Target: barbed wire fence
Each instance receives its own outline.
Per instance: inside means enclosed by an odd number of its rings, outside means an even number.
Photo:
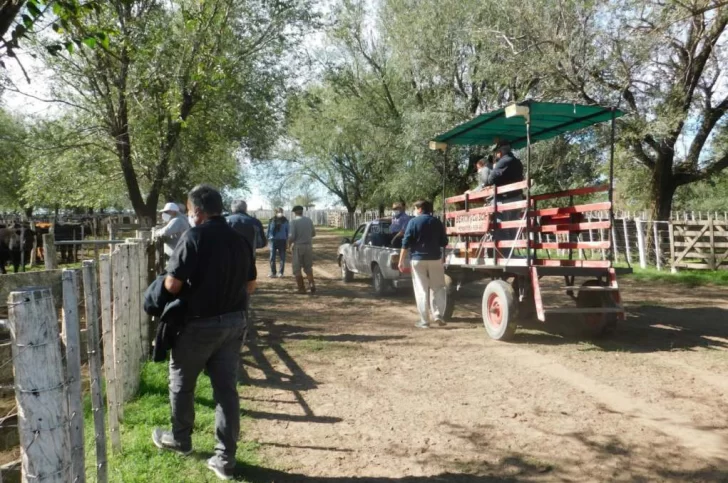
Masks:
[[[112,452],[121,451],[119,427],[123,412],[123,403],[132,398],[139,388],[141,368],[149,353],[149,319],[143,312],[141,300],[147,277],[147,245],[143,235],[118,246],[112,255],[102,255],[100,261],[84,261],[82,269],[45,272],[54,282],[44,287],[19,288],[9,294],[7,305],[0,307],[0,314],[7,311],[8,319],[3,321],[11,335],[11,356],[0,362],[0,371],[12,365],[14,370],[13,385],[0,385],[3,393],[14,392],[16,404],[0,420],[2,430],[15,429],[19,432],[22,481],[86,482],[86,449],[84,445],[84,418],[82,400],[82,352],[84,339],[94,428],[95,454],[94,475],[97,482],[108,482],[107,433],[110,433]],[[106,402],[103,394],[104,376],[106,384]],[[58,312],[60,298],[61,315],[60,330]],[[86,331],[81,327],[82,313]],[[60,285],[60,292],[52,286]]]

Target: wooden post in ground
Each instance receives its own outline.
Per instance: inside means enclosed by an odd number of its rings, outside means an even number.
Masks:
[[[141,319],[142,307],[140,294],[141,266],[141,240],[128,238],[125,242],[129,245],[130,253],[129,265],[130,281],[129,287],[130,293],[130,338],[129,336],[131,364],[130,365],[130,379],[132,394],[136,394],[138,387],[139,375],[141,371],[142,349],[142,337],[141,332],[142,326]]]
[[[131,278],[129,267],[130,245],[126,244],[119,244],[115,249],[112,255],[113,309],[114,361],[116,368],[116,372],[121,388],[117,395],[119,399],[118,409],[119,419],[123,421],[123,402],[130,400],[133,394],[130,382],[130,346],[129,342],[130,322],[130,304],[131,294],[130,290]]]
[[[616,262],[618,261],[618,247],[616,234],[616,230],[614,224],[614,220],[612,220],[611,224],[610,222],[611,228],[611,239],[613,240],[611,244],[612,245],[613,253],[613,261]]]
[[[658,271],[662,269],[661,255],[660,238],[659,240],[658,222],[653,220],[653,232],[655,248],[656,264]]]
[[[139,241],[140,265],[140,292],[139,296],[141,347],[142,348],[141,359],[142,363],[149,359],[151,351],[151,335],[150,331],[151,321],[151,317],[144,311],[143,300],[143,295],[146,289],[153,279],[150,273],[150,259],[149,255],[151,244],[151,231],[145,230],[138,230],[136,234]]]
[[[45,269],[48,270],[54,270],[58,268],[57,261],[57,255],[55,245],[54,233],[43,234],[44,257]]]
[[[713,219],[709,214],[708,218],[709,230],[710,254],[709,261],[709,270],[717,270],[716,261],[715,249],[714,228],[714,224]]]
[[[30,221],[30,225],[31,233],[33,233],[33,238],[32,251],[31,251],[29,263],[31,267],[35,266],[37,262],[37,256],[38,242],[37,244],[38,239],[35,224],[33,221]]]
[[[72,481],[79,482],[85,482],[84,421],[81,378],[80,331],[80,325],[78,291],[79,291],[77,270],[62,270],[63,301],[62,338],[65,347],[68,384],[68,397],[71,449]]]
[[[645,269],[647,268],[644,232],[642,226],[643,221],[639,218],[635,218],[636,229],[637,233],[638,244],[640,264],[640,268]]]
[[[12,341],[16,400],[18,408],[18,427],[21,449],[22,482],[66,483],[74,480],[71,475],[71,446],[68,419],[68,405],[58,329],[57,315],[49,288],[33,288],[26,291],[11,292],[8,299],[9,313],[9,324]]]
[[[628,230],[628,223],[627,218],[623,218],[623,229],[625,241],[625,250],[627,262],[631,267],[632,261],[630,247],[629,237]]]
[[[92,261],[83,261],[83,279],[87,333],[87,348],[89,364],[90,385],[92,409],[93,413],[96,450],[96,474],[98,483],[106,483],[108,479],[106,444],[105,417],[104,404],[102,391],[100,330],[99,311],[99,292],[96,274],[96,264]]]
[[[104,358],[104,370],[106,381],[106,389],[112,452],[116,455],[121,449],[119,426],[119,407],[120,403],[119,382],[116,370],[114,351],[114,343],[112,309],[112,293],[111,260],[110,255],[101,255],[99,268],[100,286],[101,318]]]
[[[677,269],[674,265],[675,259],[675,247],[674,230],[674,226],[671,221],[668,226],[669,239],[670,251],[670,257],[671,273],[677,273]]]

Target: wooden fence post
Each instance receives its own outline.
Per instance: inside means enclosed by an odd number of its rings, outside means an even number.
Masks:
[[[674,264],[675,262],[675,247],[674,230],[674,226],[671,221],[668,226],[669,239],[670,249],[670,257],[671,273],[677,273],[677,269]]]
[[[618,261],[618,246],[617,241],[616,230],[614,224],[614,220],[612,220],[611,224],[610,222],[611,228],[611,239],[613,240],[612,244],[613,254],[613,261],[616,262]]]
[[[112,272],[113,315],[114,361],[118,383],[118,418],[123,421],[123,404],[129,396],[128,377],[126,373],[129,358],[128,349],[129,299],[130,299],[129,286],[128,260],[129,254],[128,246],[121,244],[116,246],[111,256]]]
[[[71,482],[85,482],[84,418],[82,394],[81,373],[79,304],[78,295],[78,275],[76,270],[62,270],[63,301],[62,338],[65,347],[68,384],[69,417],[70,429],[72,476]]]
[[[101,317],[102,327],[105,375],[107,384],[106,388],[112,451],[116,455],[121,449],[119,426],[119,407],[120,403],[119,382],[116,370],[114,351],[114,341],[112,315],[112,293],[111,260],[110,255],[101,255],[99,268],[100,284]]]
[[[629,237],[628,230],[628,225],[627,218],[622,218],[623,224],[623,228],[625,240],[625,246],[626,258],[629,265],[631,266],[632,262],[630,247]]]
[[[130,298],[130,332],[129,337],[131,362],[129,368],[131,389],[133,394],[137,393],[138,387],[139,375],[141,371],[142,351],[142,332],[141,314],[143,310],[141,307],[140,287],[141,273],[141,240],[128,238],[126,242],[129,246],[130,253],[129,264],[130,284],[129,282]]]
[[[642,225],[643,221],[639,218],[635,218],[636,229],[637,233],[638,244],[640,264],[640,268],[645,269],[647,268],[645,248],[645,239],[643,230]]]
[[[58,268],[57,261],[57,255],[55,245],[54,233],[43,234],[44,261],[46,270],[54,270]]]
[[[18,426],[21,448],[22,482],[39,481],[61,483],[73,481],[71,474],[71,447],[68,420],[68,405],[59,338],[57,317],[50,288],[33,288],[26,291],[11,292],[8,299],[10,328],[15,376],[15,391],[18,408]]]
[[[106,483],[108,479],[104,402],[101,387],[102,383],[101,370],[101,362],[99,310],[98,304],[99,296],[96,273],[96,262],[87,260],[83,262],[83,281],[85,301],[85,309],[87,333],[87,347],[89,366],[91,398],[94,422],[96,453],[96,474],[98,483]]]
[[[719,268],[716,266],[715,243],[715,239],[714,224],[712,216],[708,215],[709,233],[710,255],[708,264],[710,270],[716,270]]]
[[[658,271],[662,269],[661,256],[660,237],[659,239],[658,222],[653,220],[653,232],[655,248],[656,266]]]

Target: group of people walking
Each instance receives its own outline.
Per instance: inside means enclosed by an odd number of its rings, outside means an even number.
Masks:
[[[232,479],[240,427],[240,405],[237,386],[241,347],[247,330],[249,301],[257,286],[256,250],[265,246],[267,241],[270,247],[270,277],[283,277],[287,250],[291,251],[293,270],[299,293],[307,293],[304,274],[311,294],[316,292],[313,270],[313,242],[316,232],[312,221],[303,215],[303,206],[293,206],[294,218],[289,221],[279,207],[265,230],[261,222],[247,213],[247,204],[242,199],[233,202],[230,216],[223,217],[222,195],[211,186],[201,185],[189,191],[186,218],[182,208],[171,202],[163,207],[162,216],[165,226],[154,232],[154,237],[164,239],[166,256],[170,258],[165,271],[145,292],[145,310],[160,320],[155,346],[155,360],[166,360],[166,354],[158,352],[171,349],[169,365],[169,394],[171,406],[171,430],[156,428],[151,437],[157,447],[187,455],[192,452],[192,434],[195,416],[194,393],[198,376],[204,369],[210,378],[217,407],[215,416],[216,438],[215,454],[207,462],[207,467],[223,480]],[[424,329],[434,323],[443,327],[447,300],[444,268],[445,250],[448,240],[444,224],[434,216],[432,202],[422,200],[415,202],[416,217],[407,216],[403,202],[393,205],[391,229],[395,245],[401,242],[399,271],[406,272],[406,261],[410,259],[415,297],[420,318],[415,325]],[[489,184],[501,185],[518,181],[523,175],[522,163],[512,155],[509,145],[501,143],[497,148],[495,165],[487,168],[485,162],[479,164],[481,184],[480,189]],[[521,193],[498,202],[510,202]]]

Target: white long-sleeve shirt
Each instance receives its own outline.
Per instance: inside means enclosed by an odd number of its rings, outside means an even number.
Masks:
[[[171,256],[182,234],[190,228],[187,218],[181,215],[177,215],[170,220],[165,227],[159,229],[154,231],[154,238],[164,238],[164,251],[167,256]]]

